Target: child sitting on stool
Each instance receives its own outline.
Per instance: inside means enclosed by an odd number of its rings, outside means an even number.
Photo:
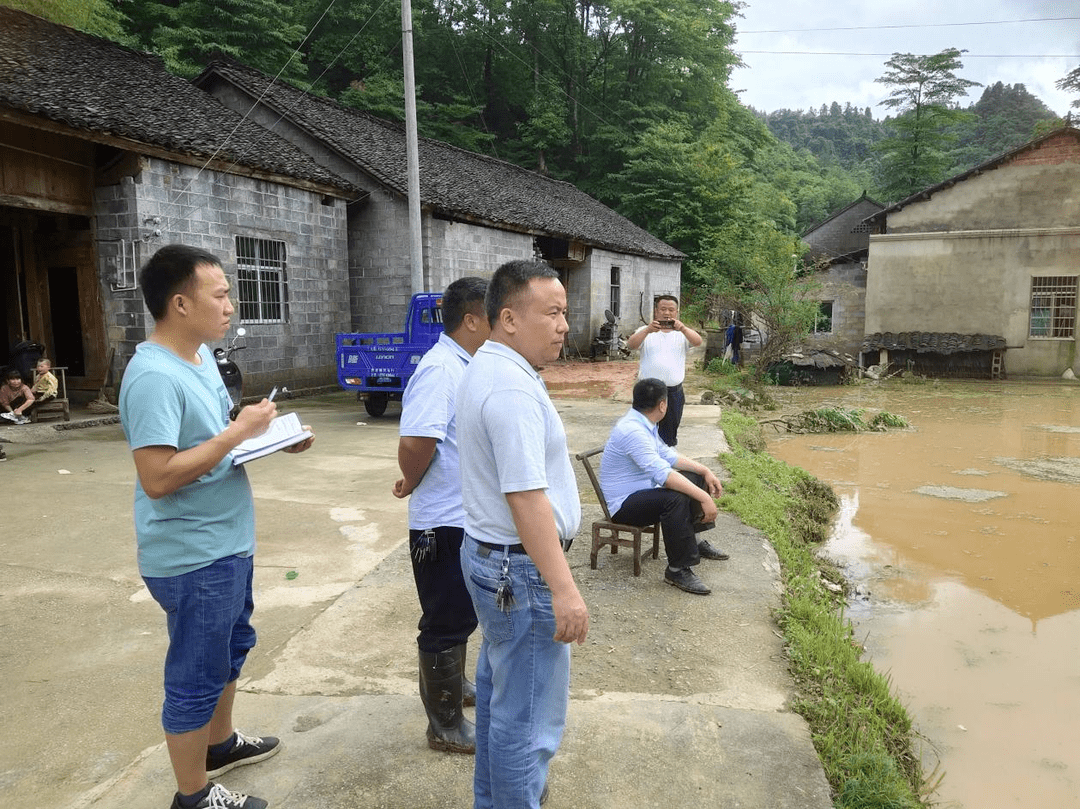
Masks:
[[[18,368],[9,368],[4,375],[4,383],[0,388],[0,416],[17,424],[26,424],[30,419],[23,414],[35,403],[35,398],[30,388],[24,383]]]
[[[58,379],[51,371],[51,361],[45,357],[41,357],[36,363],[34,380],[31,390],[36,400],[35,407],[55,399],[58,393]]]

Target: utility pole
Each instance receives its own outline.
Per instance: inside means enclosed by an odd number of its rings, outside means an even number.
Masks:
[[[423,266],[418,145],[413,54],[411,0],[402,0],[401,7],[402,21],[406,124],[408,189],[411,279],[411,293],[425,291]]]

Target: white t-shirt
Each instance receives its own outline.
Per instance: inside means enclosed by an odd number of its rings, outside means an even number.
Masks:
[[[682,332],[672,330],[654,332],[647,335],[641,345],[638,379],[653,378],[661,380],[669,387],[680,385],[684,381],[688,341]],[[635,333],[645,330],[649,326],[642,326]]]

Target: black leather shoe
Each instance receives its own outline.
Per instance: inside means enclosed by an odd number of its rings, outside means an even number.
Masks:
[[[670,584],[688,593],[702,595],[706,595],[711,593],[711,589],[689,568],[683,568],[674,573],[669,569],[665,569],[665,581]]]
[[[699,556],[704,559],[715,560],[727,560],[730,558],[728,554],[712,546],[706,539],[698,543]]]

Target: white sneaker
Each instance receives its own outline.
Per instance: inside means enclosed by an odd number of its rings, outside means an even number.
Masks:
[[[0,416],[14,423],[18,423],[18,417],[12,412],[5,412],[1,413],[0,412]]]
[[[19,424],[26,424],[30,423],[30,418],[25,416],[18,416],[16,423]]]

